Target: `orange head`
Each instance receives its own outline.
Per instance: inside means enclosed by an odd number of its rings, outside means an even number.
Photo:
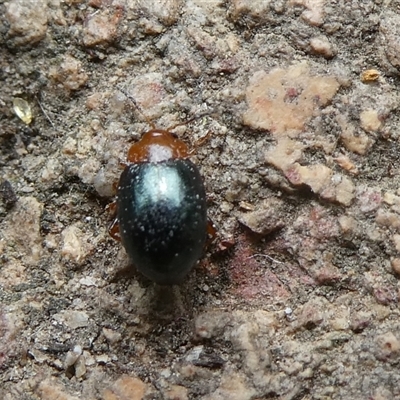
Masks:
[[[128,152],[127,160],[129,163],[156,162],[179,158],[187,158],[189,155],[189,150],[185,143],[173,136],[173,135],[169,130],[152,129],[144,134],[140,140],[131,146]]]

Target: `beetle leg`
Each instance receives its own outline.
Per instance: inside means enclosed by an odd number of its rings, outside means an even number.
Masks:
[[[111,237],[116,240],[120,241],[121,239],[120,235],[118,219],[116,215],[117,213],[117,202],[113,202],[106,206],[106,210],[110,212],[110,213],[113,217],[113,219],[110,225],[109,226],[108,231]]]
[[[116,181],[113,183],[113,187],[114,195],[116,195],[118,187],[118,181]],[[114,212],[116,212],[116,206],[115,204],[115,209],[111,210]],[[112,204],[115,203],[114,201]]]
[[[211,137],[213,132],[210,129],[204,136],[198,139],[195,143],[194,147],[199,147],[205,144]]]
[[[217,250],[218,252],[222,252],[228,250],[235,245],[235,240],[232,238],[218,238],[218,233],[217,229],[215,225],[211,219],[208,219],[207,230],[207,236],[206,247],[208,247],[214,244],[217,246]]]
[[[121,241],[118,219],[116,218],[114,218],[114,219],[111,223],[108,229],[109,233],[112,238],[116,240]]]
[[[217,230],[215,225],[212,220],[208,219],[207,226],[207,230],[208,240],[211,242],[209,243],[213,242],[217,235]]]
[[[210,129],[205,135],[197,140],[194,144],[192,149],[190,150],[189,155],[193,155],[197,150],[198,147],[202,146],[205,142],[209,140],[213,132]]]

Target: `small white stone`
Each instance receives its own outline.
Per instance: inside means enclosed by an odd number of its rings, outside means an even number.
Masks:
[[[105,364],[109,362],[110,359],[108,355],[104,354],[103,355],[99,355],[95,357],[96,361],[99,363]]]
[[[78,379],[83,377],[86,373],[86,367],[85,360],[84,356],[80,356],[76,362],[75,365],[75,377],[78,378]]]
[[[67,368],[75,364],[82,353],[82,347],[79,345],[75,345],[77,346],[74,346],[73,350],[68,352],[66,356],[65,363],[64,361],[65,368]]]
[[[96,280],[94,278],[90,277],[84,277],[79,280],[79,283],[84,286],[93,286],[97,287]]]
[[[288,307],[286,307],[284,311],[287,316],[292,314],[293,311],[292,308]]]

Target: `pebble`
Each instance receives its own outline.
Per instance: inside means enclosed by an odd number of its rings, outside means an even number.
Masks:
[[[5,3],[6,9],[6,18],[9,24],[8,35],[13,38],[13,41],[17,46],[30,45],[37,43],[44,39],[46,35],[48,19],[47,14],[47,1],[43,0],[38,0],[34,1],[28,0],[12,0]]]
[[[354,134],[353,130],[347,130],[342,133],[341,138],[345,146],[348,150],[361,155],[365,155],[372,146],[374,142],[370,137],[365,134],[360,133],[358,136]]]
[[[393,258],[391,261],[391,266],[393,271],[396,275],[400,276],[400,258]]]
[[[93,185],[96,190],[101,197],[111,197],[115,195],[115,190],[113,184],[114,181],[116,180],[115,173],[112,168],[107,168],[101,167],[97,172],[93,179]],[[85,174],[85,170],[82,170],[82,173]]]
[[[314,37],[310,39],[310,46],[313,53],[317,55],[321,55],[323,57],[327,59],[331,59],[332,58],[336,55],[336,51],[333,48],[327,37],[325,35],[321,35],[321,36]]]
[[[369,137],[369,136],[362,132],[357,132],[356,127],[348,121],[345,115],[341,114],[336,116],[336,119],[341,130],[341,139],[346,148],[350,151],[364,156],[374,143],[373,139]]]
[[[372,109],[367,109],[369,110],[365,110],[360,113],[360,120],[361,126],[365,131],[370,132],[374,132],[378,131],[382,124],[377,111]]]
[[[293,140],[287,137],[281,137],[277,139],[277,144],[266,151],[265,155],[265,159],[267,163],[272,165],[282,171],[286,171],[291,166],[302,158],[303,154],[304,145],[296,140]]]
[[[184,3],[182,0],[138,0],[138,7],[142,13],[144,13],[152,18],[155,18],[165,26],[170,26],[174,24],[178,20],[179,16],[180,9]]]
[[[44,182],[56,181],[61,175],[62,173],[62,166],[59,160],[60,159],[53,158],[49,158],[41,173],[41,180]]]
[[[400,234],[393,234],[392,236],[392,240],[395,246],[396,251],[399,252],[400,252]]]
[[[53,319],[58,322],[62,323],[72,329],[75,329],[88,326],[89,322],[89,318],[88,314],[82,311],[67,310],[53,315]]]
[[[107,341],[112,345],[120,341],[122,337],[120,333],[111,329],[105,328],[103,328],[102,332]]]
[[[303,166],[298,163],[294,163],[292,167],[285,172],[285,176],[294,186],[305,185],[309,186],[311,190],[315,193],[319,193],[330,184],[333,171],[329,168],[322,164],[316,164],[308,166]]]
[[[111,387],[107,388],[103,393],[101,400],[142,400],[146,392],[146,384],[138,378],[129,376],[127,375],[123,375],[113,383]]]
[[[83,44],[87,47],[104,46],[108,47],[110,43],[112,43],[116,37],[118,25],[120,19],[119,15],[115,12],[110,12],[107,8],[100,11],[95,13],[94,13],[88,17],[84,28],[82,34],[82,40]]]
[[[307,166],[303,166],[298,163],[295,163],[285,171],[285,176],[293,185],[297,186],[306,185],[315,193],[320,195],[323,199],[334,202],[337,202],[346,206],[350,205],[355,195],[355,187],[350,178],[337,174],[333,174],[333,171],[328,167],[323,164],[316,164]]]
[[[83,351],[83,359],[84,357],[86,367],[92,366],[96,364],[96,360],[95,359],[87,350]]]
[[[16,203],[18,199],[17,195],[15,193],[14,189],[12,185],[9,181],[5,180],[0,183],[0,198],[4,205],[5,205],[6,209],[11,209]]]
[[[385,387],[380,386],[375,389],[371,397],[371,400],[393,400],[395,397],[392,391],[389,389]]]
[[[83,378],[86,373],[87,369],[86,368],[86,361],[84,356],[82,354],[77,360],[74,367],[74,374],[77,379]]]
[[[66,391],[64,387],[62,387],[57,383],[60,381],[53,378],[49,378],[42,381],[39,385],[37,390],[39,394],[41,400],[79,400],[80,398],[71,395]]]
[[[363,71],[361,74],[361,81],[364,83],[368,83],[375,82],[379,79],[380,75],[380,73],[378,70],[374,69],[370,69]]]
[[[16,115],[27,125],[31,123],[33,118],[32,111],[30,103],[25,100],[21,98],[16,97],[14,98],[13,99],[13,109]]]
[[[49,76],[56,82],[60,84],[68,91],[76,91],[82,88],[87,82],[89,78],[83,67],[81,62],[75,58],[70,55],[66,55],[63,60],[58,67],[49,69]]]
[[[400,229],[400,216],[396,213],[391,212],[383,210],[384,209],[379,209],[376,213],[375,219],[376,223],[382,226],[384,226],[391,227],[395,229]]]
[[[357,189],[357,202],[359,210],[363,213],[370,213],[377,210],[381,205],[383,200],[382,198],[381,189],[369,186],[365,186],[361,185]]]
[[[331,285],[340,280],[341,276],[342,276],[339,269],[331,263],[327,263],[320,268],[319,268],[313,273],[313,277],[318,284],[321,285]]]
[[[166,400],[189,400],[189,392],[187,388],[183,386],[177,385],[171,385],[169,389],[167,390],[166,391],[165,396],[164,394]]]
[[[298,316],[297,320],[294,322],[294,326],[298,328],[300,327],[308,329],[313,329],[324,322],[325,316],[324,312],[327,308],[327,301],[320,298],[316,298],[304,304],[296,313]]]
[[[400,35],[400,15],[394,11],[386,10],[380,16],[380,22],[379,26],[381,37],[381,41],[384,45],[384,51],[388,61],[394,68],[400,69],[400,43],[398,39]]]
[[[83,183],[93,185],[96,178],[101,165],[99,161],[94,159],[88,159],[87,161],[82,163],[77,172],[77,173],[79,177],[82,181]]]
[[[94,245],[89,239],[89,235],[83,233],[81,229],[76,225],[71,225],[63,230],[61,234],[62,239],[62,243],[61,254],[65,259],[75,262],[79,264],[83,263],[88,255],[90,254],[93,249]]]
[[[248,26],[261,25],[269,21],[271,17],[271,0],[258,1],[238,0],[232,0],[230,3],[229,13],[229,17],[235,22],[240,22],[241,18],[246,17],[246,23]]]
[[[146,115],[151,121],[161,117],[171,106],[172,102],[164,87],[165,82],[161,73],[155,72],[150,72],[134,78],[128,92],[131,95],[142,110],[146,110]]]
[[[396,337],[394,333],[390,331],[379,335],[375,339],[375,357],[379,360],[384,361],[398,359],[400,355],[400,340]]]
[[[62,147],[61,151],[66,155],[67,155],[71,156],[76,154],[77,148],[77,143],[75,139],[71,137],[70,137],[66,139]]]
[[[345,206],[350,206],[355,196],[355,185],[349,177],[337,174],[335,174],[329,187],[321,193],[321,197],[327,200],[341,204]]]
[[[42,250],[42,237],[40,231],[41,216],[43,211],[43,204],[33,197],[20,197],[15,206],[10,214],[10,218],[5,224],[3,222],[2,231],[7,240],[10,245],[13,241],[19,244],[18,250],[23,257],[24,264],[29,265],[35,265],[39,261]]]
[[[361,311],[353,313],[352,313],[350,317],[350,327],[353,332],[358,333],[362,332],[365,329],[371,324],[372,317],[372,313],[370,312]]]
[[[185,357],[185,361],[189,363],[193,363],[193,362],[198,360],[200,356],[204,349],[204,346],[200,345],[202,346],[196,346],[191,349],[186,355]]]
[[[79,281],[80,284],[89,287],[96,287],[98,286],[97,281],[96,279],[90,276],[88,276],[81,278]]]
[[[356,166],[350,158],[350,157],[344,154],[341,154],[334,158],[333,159],[340,167],[354,175],[358,175],[358,170]]]
[[[106,364],[110,361],[110,357],[106,354],[99,354],[101,355],[96,355],[95,358],[96,362],[100,364]]]
[[[42,352],[37,349],[29,349],[28,352],[29,355],[34,358],[34,359],[36,363],[41,364],[47,361],[47,357],[45,353]]]
[[[284,205],[282,201],[276,198],[270,198],[258,204],[257,205],[255,211],[240,213],[237,220],[247,227],[253,232],[263,236],[282,228],[285,224],[280,217],[281,211]]]
[[[64,362],[64,366],[67,370],[67,368],[74,365],[77,361],[80,356],[81,356],[82,352],[82,347],[79,345],[74,346],[74,347],[72,351],[67,352],[66,357]]]
[[[249,84],[246,90],[246,97],[248,109],[243,116],[243,123],[255,129],[265,129],[276,135],[285,135],[298,133],[304,129],[305,125],[313,115],[317,115],[320,109],[330,101],[336,93],[340,86],[335,77],[328,75],[315,76],[310,74],[310,69],[308,64],[304,62],[292,66],[286,69],[278,68],[273,69],[269,72],[261,71],[256,72],[250,78]]]
[[[383,196],[383,201],[391,206],[400,206],[400,196],[393,194],[395,193],[389,192],[385,192]]]
[[[210,311],[212,312],[203,313],[198,316],[195,321],[195,335],[200,338],[205,339],[211,339],[211,338],[219,335],[225,328],[231,319],[231,313],[217,312],[219,311],[214,312]]]
[[[375,298],[378,303],[386,306],[391,304],[395,304],[398,303],[399,297],[398,290],[397,292],[396,288],[390,285],[380,284],[376,284],[373,288],[373,294]]]
[[[350,325],[350,311],[349,307],[345,306],[343,306],[336,309],[329,322],[330,325],[333,330],[338,331],[346,331],[349,329]]]
[[[254,388],[250,387],[248,380],[245,375],[238,372],[227,369],[224,373],[219,384],[219,386],[214,392],[207,396],[203,396],[203,400],[243,400],[255,398],[257,393]],[[266,381],[264,384],[268,382]]]
[[[302,19],[312,26],[319,26],[323,24],[324,20],[324,8],[325,0],[291,0],[287,3],[289,7],[296,6],[304,6],[305,10],[301,14]]]
[[[341,229],[344,234],[347,234],[355,232],[357,228],[357,220],[351,216],[343,215],[339,217],[338,221]]]

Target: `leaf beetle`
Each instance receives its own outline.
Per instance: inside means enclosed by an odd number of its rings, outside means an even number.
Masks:
[[[127,157],[127,162],[118,182],[116,202],[116,217],[109,230],[112,237],[121,241],[134,266],[145,276],[160,285],[169,285],[180,284],[201,256],[205,246],[208,226],[205,187],[198,168],[189,158],[190,152],[186,144],[173,134],[172,130],[181,124],[165,130],[157,128],[146,119],[152,129],[144,133],[139,141],[130,146]],[[132,98],[136,107],[140,110]]]

